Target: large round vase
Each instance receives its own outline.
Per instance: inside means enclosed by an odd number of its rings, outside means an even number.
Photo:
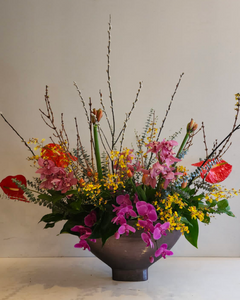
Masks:
[[[96,243],[89,241],[90,248],[92,253],[110,267],[112,268],[112,279],[118,281],[144,281],[148,279],[148,268],[152,265],[149,260],[149,256],[154,256],[155,251],[157,250],[156,245],[153,249],[150,247],[146,247],[146,245],[141,238],[142,230],[137,230],[136,233],[129,235],[130,236],[122,235],[118,240],[113,236],[108,239],[103,247],[101,239],[97,239]],[[162,236],[157,242],[159,248],[165,242],[168,246],[167,250],[170,250],[181,236],[181,231],[173,231],[171,232],[167,232],[167,236]],[[155,262],[161,258],[160,256],[155,258]]]

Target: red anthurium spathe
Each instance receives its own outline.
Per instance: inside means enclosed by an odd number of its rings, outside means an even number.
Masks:
[[[232,170],[232,165],[228,164],[226,161],[222,160],[212,166],[209,172],[206,170],[205,169],[201,171],[201,176],[203,179],[207,171],[208,173],[206,177],[205,180],[206,181],[210,183],[218,183],[223,181],[228,177]],[[201,161],[199,162],[191,165],[198,167],[202,166],[203,162],[204,161]],[[212,161],[213,160],[208,160],[205,164],[205,166]]]
[[[62,167],[64,168],[68,166],[71,160],[76,161],[77,159],[76,157],[69,154],[65,152],[63,148],[59,145],[57,144],[49,143],[42,148],[41,153],[41,157],[44,159],[50,160],[54,162],[57,167]]]
[[[29,202],[25,197],[23,194],[24,194],[24,191],[15,184],[12,180],[13,179],[15,179],[19,181],[24,185],[27,186],[26,178],[22,175],[17,175],[15,176],[8,176],[5,178],[0,182],[0,186],[5,194],[11,199],[19,200],[20,201]]]

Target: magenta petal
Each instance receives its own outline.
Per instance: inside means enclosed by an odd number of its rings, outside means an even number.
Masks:
[[[144,216],[147,212],[147,206],[146,205],[142,205],[138,207],[137,208],[139,215]]]
[[[154,222],[157,220],[157,214],[155,210],[151,210],[148,215],[149,219]]]
[[[114,235],[116,239],[119,239],[120,237],[120,235],[118,231],[114,234]]]
[[[153,263],[154,262],[154,258],[155,257],[151,256],[149,258],[150,263]]]
[[[158,249],[157,249],[155,253],[155,257],[157,257],[161,255],[162,253],[162,249],[160,248]]]
[[[142,233],[141,236],[142,239],[147,245],[149,241],[149,237],[146,233]]]
[[[156,240],[160,239],[161,237],[160,229],[159,228],[155,228],[154,232],[153,233],[153,238]]]
[[[126,228],[124,224],[125,224],[125,223],[121,226],[120,226],[118,230],[119,234],[124,234],[126,230]]]

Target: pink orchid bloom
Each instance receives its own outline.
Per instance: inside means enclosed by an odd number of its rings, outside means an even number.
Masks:
[[[164,171],[164,166],[163,166],[158,162],[156,162],[152,167],[150,170],[150,174],[151,178],[155,178]]]
[[[131,202],[129,194],[124,194],[126,195],[120,195],[116,197],[116,201],[119,205],[123,206],[132,205],[132,202]]]
[[[165,179],[163,188],[166,189],[169,183],[173,181],[174,179],[175,181],[175,176],[182,175],[182,173],[180,172],[173,172],[169,169],[167,173],[164,176],[163,174],[164,179]]]
[[[44,160],[44,159],[40,157],[38,160],[38,163],[42,168],[39,169],[35,172],[41,174],[41,177],[39,178],[44,179],[47,175],[51,175],[57,173],[59,169],[60,168],[56,167],[54,162],[50,160]]]
[[[134,196],[134,201],[133,201],[135,205],[139,200],[137,193],[135,193]]]
[[[165,235],[166,237],[166,230],[169,229],[170,225],[170,223],[168,222],[163,223],[165,224],[161,224],[159,223],[155,225],[153,233],[153,238],[156,240],[160,239],[162,235]]]
[[[145,202],[146,201],[140,201],[136,203],[136,207],[139,215],[142,216],[143,216],[144,220],[146,220],[148,219],[153,222],[157,220],[157,214],[155,209],[153,205],[150,204]]]
[[[146,243],[146,247],[147,247],[151,246],[149,247],[154,248],[154,245],[151,239],[151,235],[148,231],[147,233],[142,233],[141,236],[142,240]]]
[[[86,226],[91,227],[95,224],[97,220],[96,213],[95,211],[91,211],[90,214],[89,214],[84,218],[84,222]]]
[[[150,148],[147,152],[147,153],[151,152],[155,154],[157,154],[161,148],[161,143],[159,142],[153,141],[146,145],[149,149]]]
[[[153,263],[154,262],[154,258],[155,257],[151,256],[149,258],[150,263]]]
[[[162,244],[159,249],[157,249],[155,253],[155,257],[157,257],[161,255],[162,255],[163,258],[166,259],[166,255],[170,256],[173,255],[173,252],[169,250],[167,250],[168,245],[166,244]]]
[[[131,217],[129,216],[133,217],[137,217],[137,215],[135,211],[133,210],[133,206],[129,205],[125,207],[120,210],[119,213],[122,214],[127,218]]]
[[[119,234],[124,234],[125,232],[127,236],[128,235],[130,231],[134,233],[136,232],[136,229],[135,228],[131,226],[126,223],[125,223],[121,225],[118,230]]]
[[[139,220],[138,222],[141,227],[143,227],[145,232],[149,232],[149,230],[152,234],[154,230],[153,222],[148,219],[146,220]]]
[[[78,225],[74,226],[72,229],[71,227],[71,231],[78,232],[80,234],[80,238],[81,240],[86,239],[91,235],[92,231],[90,228],[85,227],[81,225]]]
[[[90,247],[86,240],[80,240],[79,243],[75,244],[74,247],[77,248],[83,248],[83,250],[84,250],[88,249],[90,252]]]
[[[125,217],[121,214],[119,214],[111,220],[112,223],[118,225],[122,225],[127,222],[126,221]]]

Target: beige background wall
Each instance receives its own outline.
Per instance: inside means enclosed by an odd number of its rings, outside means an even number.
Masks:
[[[86,0],[0,0],[0,110],[25,139],[35,137],[48,139],[51,133],[41,119],[38,109],[44,109],[44,100],[45,84],[49,85],[50,99],[55,113],[56,123],[60,124],[60,113],[64,111],[66,128],[73,146],[75,139],[75,129],[73,118],[77,116],[83,141],[87,146],[88,138],[85,117],[73,81],[77,82],[86,100],[91,96],[96,108],[100,107],[98,92],[102,88],[106,106],[108,100],[106,76],[107,31],[109,14],[112,15],[111,77],[117,115],[117,124],[119,128],[135,97],[139,80],[144,82],[139,102],[129,123],[125,145],[129,147],[134,140],[134,128],[141,132],[150,108],[155,108],[161,122],[180,74],[185,72],[181,85],[177,94],[163,132],[162,138],[170,136],[181,128],[185,128],[187,122],[192,118],[198,123],[205,122],[209,149],[216,138],[220,140],[227,135],[231,128],[234,116],[234,94],[240,91],[240,31],[239,20],[240,2],[236,0],[183,0],[179,1],[145,0]],[[53,229],[43,230],[43,224],[37,224],[43,214],[48,213],[47,209],[33,205],[0,198],[1,203],[0,216],[0,257],[73,256],[90,254],[73,248],[74,243],[78,240],[73,236],[56,236],[62,224]],[[199,250],[195,249],[182,238],[175,248],[175,256],[240,256],[240,198],[236,197],[231,200],[231,207],[237,218],[222,216],[215,217],[210,226],[200,226]],[[4,121],[0,118],[0,180],[9,175],[23,174],[28,177],[35,174],[26,159],[29,153],[24,145]],[[224,157],[233,167],[233,172],[225,183],[226,187],[240,187],[240,160],[239,156],[240,142],[240,131],[233,136],[233,145]],[[183,163],[191,170],[190,164],[205,156],[201,133]]]

